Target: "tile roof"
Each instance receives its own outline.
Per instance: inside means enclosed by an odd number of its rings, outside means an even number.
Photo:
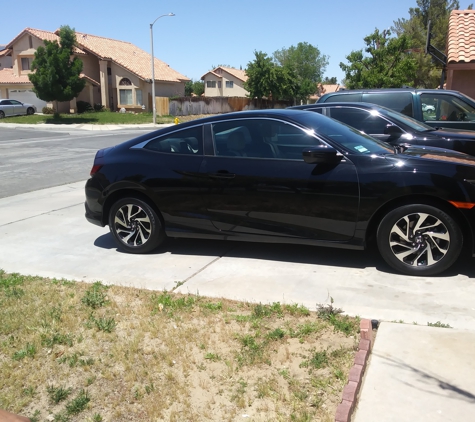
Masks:
[[[471,62],[475,62],[475,10],[455,10],[451,12],[449,20],[448,45],[447,49],[448,63]]]
[[[76,32],[77,41],[80,47],[86,51],[89,51],[103,59],[110,59],[143,79],[151,79],[151,55],[143,50],[132,44],[127,42]],[[166,63],[154,57],[154,67],[155,79],[161,81],[173,82],[188,81],[188,78],[173,69]]]
[[[220,66],[208,72],[202,76],[203,80],[205,76],[210,73],[214,75],[219,78],[221,78],[222,74],[217,73],[216,70],[221,69],[235,77],[245,82],[248,78],[245,70],[243,70],[232,68]]]
[[[0,84],[31,84],[31,83],[27,75],[15,76],[12,68],[7,68],[0,70]]]
[[[151,79],[151,55],[131,43],[78,32],[76,32],[76,36],[78,47],[75,51],[76,54],[85,54],[89,52],[97,56],[101,59],[109,59],[131,72],[135,74],[142,79]],[[154,57],[154,66],[155,80],[159,81],[174,82],[188,81],[188,78],[173,69],[166,63]],[[59,40],[59,30],[52,32],[29,28],[25,28],[14,40],[9,43],[7,47],[11,46],[25,31],[41,39],[50,41]]]
[[[10,49],[3,49],[5,50],[1,50],[0,53],[0,57],[5,56],[7,56],[11,54],[12,50]]]

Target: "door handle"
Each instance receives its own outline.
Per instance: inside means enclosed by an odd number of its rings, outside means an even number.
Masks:
[[[231,179],[235,178],[236,174],[231,173],[222,171],[224,172],[210,173],[207,175],[212,179]]]

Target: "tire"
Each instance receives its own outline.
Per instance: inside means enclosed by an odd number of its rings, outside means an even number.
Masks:
[[[0,119],[3,119],[5,117],[5,113],[4,112],[0,110]]]
[[[154,209],[145,202],[139,199],[131,197],[127,197],[119,200],[111,206],[109,217],[109,224],[110,230],[120,248],[127,252],[138,254],[148,253],[157,248],[167,238],[160,219]]]
[[[429,276],[438,274],[449,268],[457,259],[462,249],[463,243],[463,237],[461,229],[455,220],[445,212],[435,207],[423,204],[413,204],[399,207],[391,211],[381,220],[377,232],[377,242],[379,251],[384,260],[393,268],[400,272],[410,275],[419,276]]]
[[[33,115],[34,113],[34,109],[31,107],[30,106],[27,110],[27,115]]]

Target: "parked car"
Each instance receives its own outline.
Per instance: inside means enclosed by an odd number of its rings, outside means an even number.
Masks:
[[[23,103],[19,101],[11,99],[0,99],[0,119],[8,116],[23,115],[29,115],[33,114],[37,111],[35,106],[31,104]]]
[[[371,136],[394,145],[406,144],[432,146],[454,150],[475,156],[475,131],[440,128],[434,128],[407,116],[376,104],[349,102],[335,103],[331,102],[297,106],[291,108],[317,112],[333,118],[351,126]]]
[[[374,239],[383,258],[397,271],[413,275],[434,275],[446,270],[457,260],[464,242],[473,248],[475,221],[475,158],[453,151],[426,147],[392,147],[331,118],[305,110],[281,110],[247,111],[213,116],[161,129],[97,152],[85,189],[85,215],[88,221],[100,226],[108,225],[120,249],[132,253],[146,253],[155,249],[169,237],[218,239],[327,246],[337,248],[363,249]]]
[[[326,94],[318,99],[317,103],[338,102],[362,102],[378,104],[414,118],[433,127],[442,127],[475,130],[475,100],[457,91],[452,90],[404,88],[394,89],[381,89],[344,90]],[[425,104],[425,111],[422,105]]]

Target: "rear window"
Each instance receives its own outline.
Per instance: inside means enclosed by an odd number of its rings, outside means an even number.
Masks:
[[[362,99],[363,102],[371,103],[379,105],[384,106],[393,110],[411,117],[413,116],[412,94],[409,92],[388,92],[384,93],[364,93]]]
[[[324,102],[361,102],[361,94],[359,93],[345,94],[341,93],[343,94],[338,94],[332,95],[325,99]]]

